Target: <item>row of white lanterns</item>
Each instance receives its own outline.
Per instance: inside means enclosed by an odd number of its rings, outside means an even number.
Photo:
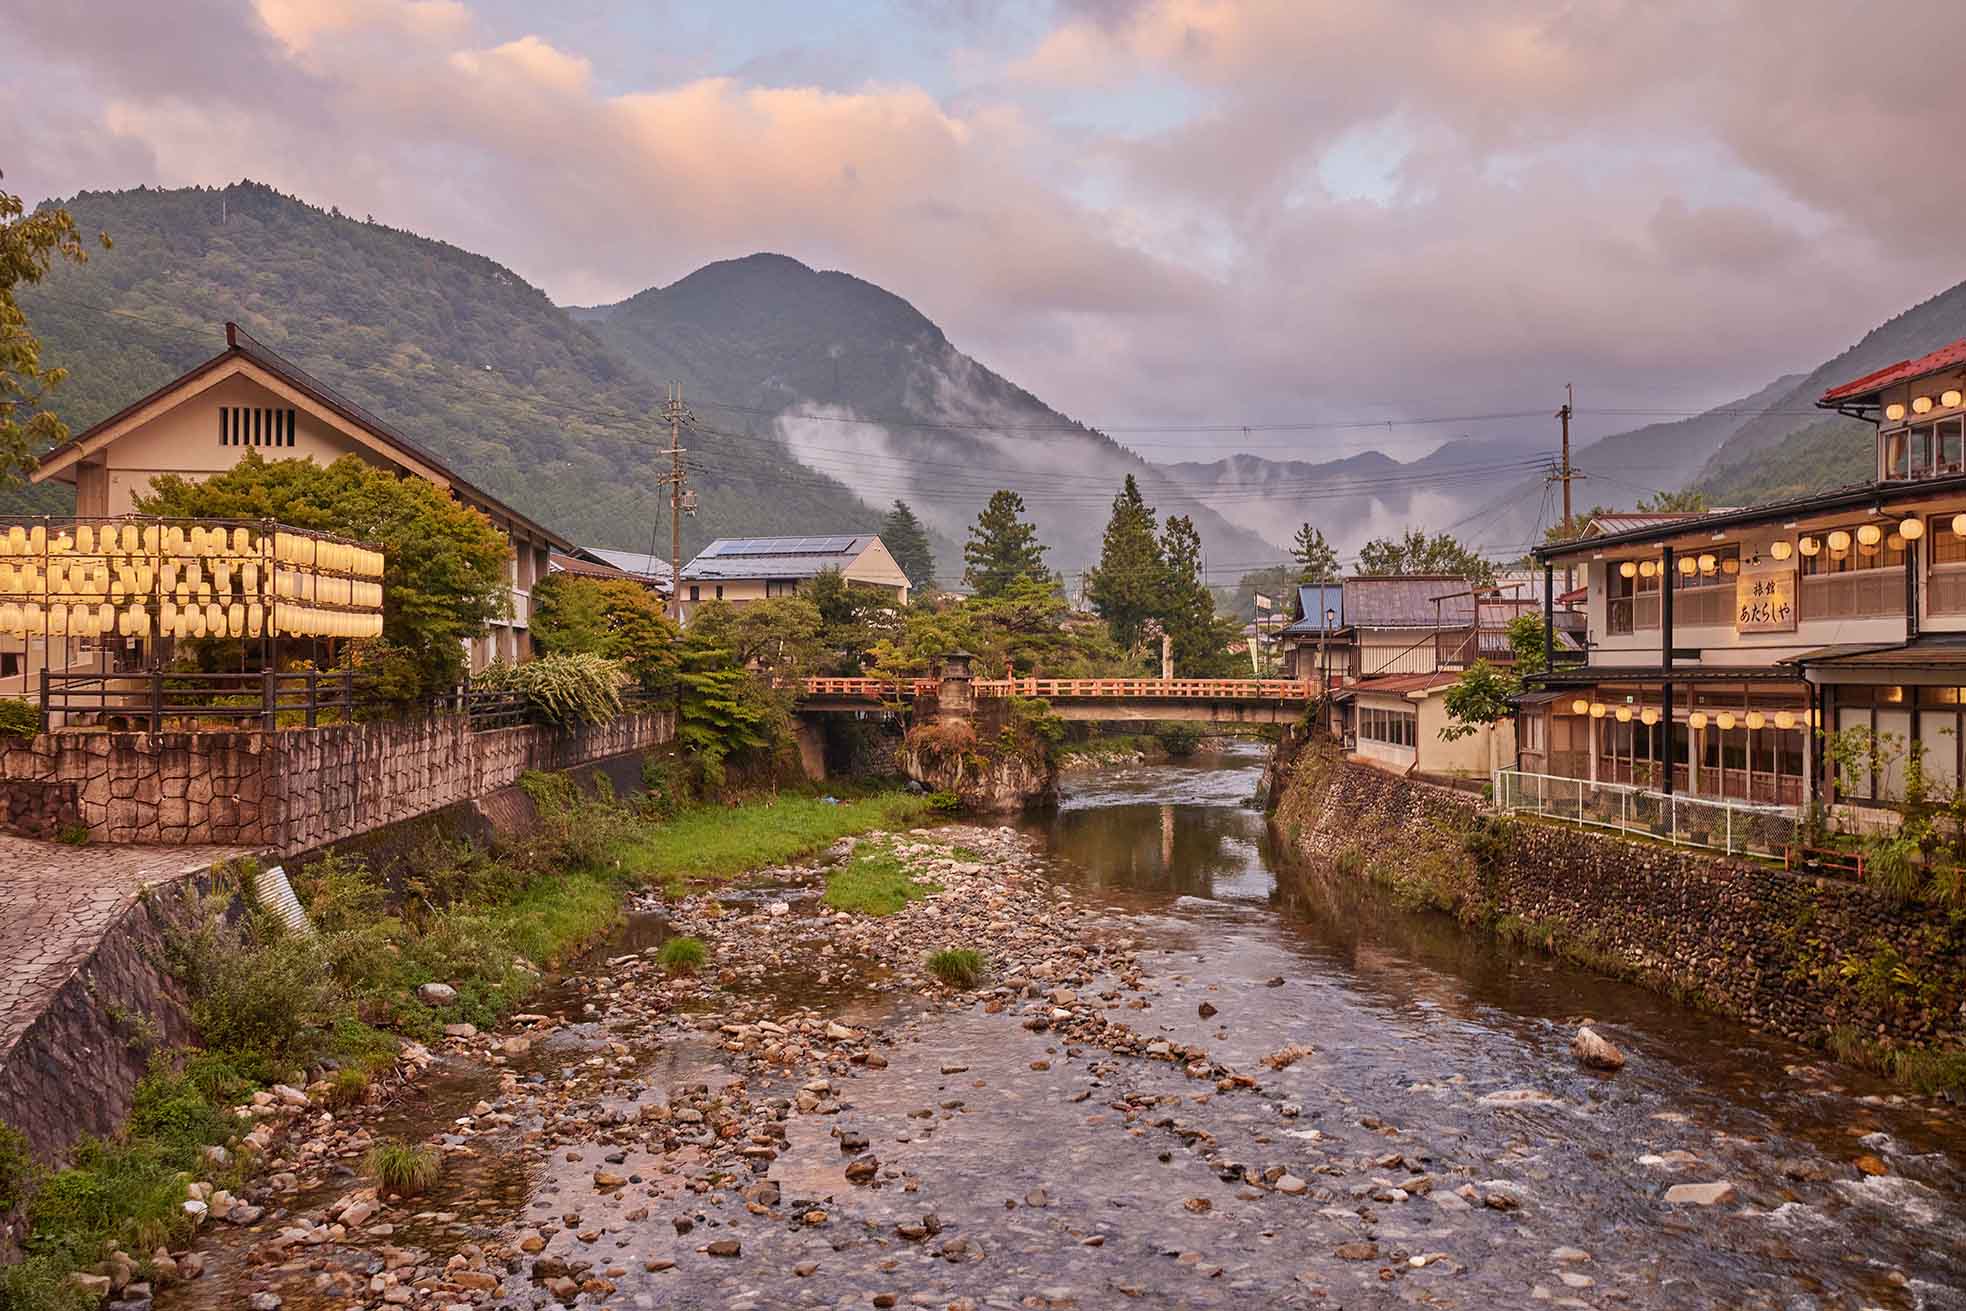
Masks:
[[[1882,546],[1901,551],[1906,543],[1921,540],[1926,530],[1924,519],[1907,516],[1888,536],[1879,524],[1862,524],[1853,532],[1841,529],[1833,530],[1822,538],[1806,534],[1793,542],[1783,538],[1770,543],[1769,553],[1776,561],[1787,561],[1797,552],[1806,557],[1814,557],[1827,547],[1833,558],[1841,558],[1855,545],[1866,554],[1873,554]],[[1736,557],[1719,558],[1710,552],[1696,556],[1689,554],[1680,556],[1676,565],[1682,575],[1737,575],[1741,565]],[[1648,559],[1637,561],[1625,560],[1618,566],[1623,578],[1650,578],[1666,573],[1665,563]],[[1966,538],[1966,512],[1952,517],[1949,527],[1955,536]]]
[[[1944,391],[1938,398],[1938,404],[1946,408],[1958,408],[1962,403],[1963,398],[1961,390],[1955,388]],[[1918,416],[1928,413],[1934,408],[1934,398],[1927,395],[1913,398],[1910,403],[1910,411]],[[1904,403],[1892,402],[1885,407],[1884,414],[1887,421],[1899,421],[1906,417],[1907,408]]]
[[[259,561],[266,556],[266,541],[246,528],[156,523],[114,522],[98,525],[83,523],[67,528],[38,524],[9,526],[0,537],[0,557],[82,557],[131,566],[163,557],[196,558],[211,560]],[[367,547],[284,530],[272,534],[271,559],[280,563],[371,578],[384,575],[385,553]]]
[[[203,603],[179,604],[166,600],[159,608],[154,631],[150,612],[142,603],[121,607],[111,604],[10,603],[0,604],[0,635],[95,638],[107,636],[196,638],[215,637],[260,637],[267,634],[267,607],[259,602]],[[297,636],[343,638],[370,638],[382,635],[383,615],[277,603],[272,606],[272,632]]]
[[[1635,707],[1628,705],[1611,705],[1578,697],[1570,703],[1573,714],[1598,719],[1609,717],[1620,723],[1628,723],[1635,719],[1645,726],[1657,725],[1662,715],[1656,707]],[[1731,711],[1721,710],[1710,721],[1721,730],[1731,730],[1739,723],[1752,730],[1758,730],[1772,723],[1775,728],[1785,730],[1795,728],[1807,719],[1807,715],[1781,709],[1770,715],[1758,710],[1748,710],[1739,715]],[[1693,730],[1703,730],[1710,722],[1707,712],[1696,710],[1688,715],[1686,722]]]

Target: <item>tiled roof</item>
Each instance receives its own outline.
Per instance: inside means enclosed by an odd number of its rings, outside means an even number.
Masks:
[[[1474,619],[1474,602],[1466,579],[1454,576],[1417,575],[1409,576],[1360,576],[1344,579],[1344,620],[1349,625],[1359,627],[1423,627],[1469,625]]]
[[[666,584],[671,572],[670,561],[654,554],[608,548],[580,547],[581,554],[623,573]]]
[[[1962,338],[1916,359],[1900,361],[1828,390],[1823,395],[1817,404],[1828,406],[1837,402],[1878,392],[1886,387],[1954,367],[1966,365],[1966,338]]]
[[[550,567],[553,572],[565,573],[578,576],[606,579],[621,579],[629,577],[625,572],[612,566],[584,560],[558,552],[552,552],[549,558]]]

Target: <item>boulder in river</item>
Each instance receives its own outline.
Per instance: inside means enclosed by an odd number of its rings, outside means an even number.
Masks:
[[[1587,1025],[1579,1028],[1573,1038],[1571,1046],[1572,1053],[1581,1064],[1588,1068],[1609,1071],[1621,1069],[1626,1064],[1626,1057],[1618,1047]]]

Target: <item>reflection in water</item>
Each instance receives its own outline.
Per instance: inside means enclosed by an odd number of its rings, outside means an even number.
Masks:
[[[1249,805],[1262,757],[1246,749],[1221,759],[1080,778],[1056,814],[1036,823],[1078,883],[1133,910],[1163,916],[1169,955],[1225,1018],[1170,1031],[1245,1066],[1288,1042],[1316,1045],[1319,1091],[1456,1141],[1506,1175],[1528,1173],[1547,1202],[1562,1202],[1600,1228],[1593,1243],[1674,1278],[1762,1305],[1764,1282],[1794,1266],[1786,1306],[1966,1306],[1966,1150],[1966,1132],[1954,1117],[1899,1099],[1890,1085],[1776,1037],[1678,1007],[1657,994],[1465,931],[1447,915],[1402,909],[1374,886],[1297,866]],[[1632,1064],[1613,1080],[1580,1070],[1567,1054],[1570,1033],[1585,1018],[1615,1034]],[[1659,1203],[1667,1183],[1717,1178],[1734,1181],[1747,1204],[1691,1220]],[[1482,1092],[1534,1088],[1559,1099],[1549,1107],[1498,1112],[1477,1102]],[[1646,1163],[1674,1150],[1695,1158],[1684,1180]],[[1854,1162],[1889,1147],[1888,1177],[1866,1178]],[[1279,1078],[1310,1080],[1310,1061]],[[1830,1298],[1793,1301],[1797,1286]]]

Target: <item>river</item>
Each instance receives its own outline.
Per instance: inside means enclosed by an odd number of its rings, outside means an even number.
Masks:
[[[1019,826],[1042,845],[1045,877],[1066,884],[1083,940],[1125,955],[1127,975],[1081,983],[1148,1039],[1203,1047],[1217,1064],[1258,1076],[1259,1090],[1216,1090],[1171,1064],[1070,1042],[1016,1019],[1048,1005],[941,1005],[833,954],[771,957],[732,986],[778,1011],[802,1006],[883,1033],[884,1068],[856,1069],[816,1115],[767,1111],[768,1205],[665,1154],[639,1151],[614,1118],[596,1115],[590,1150],[537,1130],[568,1118],[548,1094],[584,1108],[684,1097],[689,1084],[763,1103],[801,1090],[800,1074],[775,1081],[754,1062],[734,1081],[728,1056],[680,1015],[641,1021],[627,981],[572,978],[539,1005],[567,1020],[519,1081],[466,1062],[439,1063],[430,1095],[389,1112],[392,1132],[441,1132],[481,1096],[503,1109],[528,1146],[480,1124],[477,1152],[389,1236],[435,1268],[457,1251],[499,1250],[521,1224],[545,1230],[547,1256],[582,1257],[609,1281],[601,1306],[1327,1307],[1966,1308],[1966,1135],[1959,1116],[1808,1051],[1543,957],[1469,936],[1442,914],[1402,909],[1374,890],[1294,869],[1251,804],[1263,757],[1254,745],[1190,762],[1069,775],[1059,810]],[[276,1267],[246,1261],[254,1235],[219,1234],[211,1276],[160,1297],[161,1309],[240,1306],[248,1289],[277,1288],[292,1308],[363,1305],[357,1285],[395,1258],[329,1244]],[[528,1258],[510,1257],[484,1306],[549,1306]],[[1587,1019],[1630,1057],[1615,1076],[1579,1069],[1568,1041]],[[881,1187],[850,1187],[842,1177],[842,1130],[870,1139],[884,1169]],[[781,926],[812,915],[818,875],[782,874],[758,897],[786,900]],[[607,1146],[654,1204],[592,1186],[597,1152]],[[1713,1206],[1667,1204],[1669,1186],[1723,1182],[1734,1195]],[[296,1214],[349,1186],[345,1173],[286,1201]],[[651,941],[625,935],[596,954],[594,971]],[[741,1259],[705,1255],[705,1238],[741,1237]]]

